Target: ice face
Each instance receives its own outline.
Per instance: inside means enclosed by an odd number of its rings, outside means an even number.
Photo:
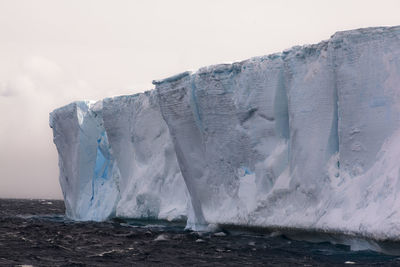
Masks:
[[[190,103],[196,103],[196,98],[193,94],[191,84],[190,73],[183,73],[160,83],[158,93],[161,112],[169,128],[182,175],[185,181],[193,208],[193,216],[189,217],[188,223],[188,227],[197,230],[201,230],[207,227],[207,223],[204,217],[200,195],[203,191],[202,188],[207,186],[202,179],[202,173],[205,168],[204,161],[205,154],[203,146],[202,136],[197,125],[202,123],[195,105]]]
[[[263,218],[271,224],[284,224],[288,226],[293,226],[301,224],[306,225],[314,223],[320,216],[318,207],[329,182],[325,167],[330,159],[338,150],[337,125],[337,109],[335,85],[332,60],[328,41],[305,47],[295,47],[282,55],[284,63],[284,85],[286,89],[288,100],[289,128],[289,167],[286,174],[282,176],[273,189],[263,200],[264,204],[259,206],[253,216]],[[291,215],[285,217],[282,211]],[[298,220],[294,225],[293,220]]]
[[[292,227],[354,232],[378,238],[396,238],[400,233],[397,196],[400,192],[399,168],[400,134],[399,120],[400,94],[400,27],[363,29],[337,33],[330,39],[318,44],[292,48],[281,53],[251,59],[231,64],[223,64],[203,68],[194,73],[186,72],[155,82],[155,90],[142,94],[105,99],[102,104],[86,107],[80,102],[52,112],[51,121],[60,158],[60,176],[68,213],[74,216],[78,206],[87,208],[83,202],[89,201],[93,186],[87,186],[94,177],[101,177],[113,161],[117,180],[116,185],[120,198],[114,206],[117,216],[132,217],[176,218],[188,215],[187,227],[202,231],[210,223],[228,223],[246,225]],[[108,189],[97,186],[108,195]]]
[[[160,101],[161,110],[172,135],[181,169],[190,193],[196,217],[194,224],[197,229],[205,222],[219,223],[223,222],[248,223],[248,213],[256,207],[256,195],[267,193],[277,178],[285,169],[288,163],[287,144],[289,133],[286,92],[283,83],[283,63],[279,55],[264,58],[249,60],[238,64],[213,66],[202,69],[193,75],[187,73],[159,82],[155,82]]]
[[[119,181],[121,193],[121,199],[117,206],[117,216],[132,218],[181,219],[187,216],[187,208],[191,206],[188,200],[186,186],[182,177],[176,158],[174,149],[167,126],[161,116],[156,94],[152,91],[131,96],[124,96],[105,99],[103,103],[103,118],[106,131],[108,135],[112,150],[121,171],[121,176]]]
[[[95,103],[87,102],[77,102],[56,110],[50,116],[50,124],[54,132],[54,141],[59,151],[60,181],[64,195],[68,217],[78,220],[91,220],[102,221],[114,216],[133,218],[145,218],[173,220],[186,218],[191,207],[186,187],[179,168],[168,129],[161,115],[155,91],[137,95],[109,98]]]
[[[96,103],[85,102],[77,102],[56,110],[50,114],[50,124],[53,129],[55,143],[59,153],[60,182],[64,196],[67,216],[76,220],[89,220],[102,221],[110,217],[115,215],[116,204],[119,198],[118,179],[119,181],[119,170],[113,156],[110,151],[107,135],[103,126],[101,115],[101,101]]]
[[[155,82],[163,114],[180,154],[179,161],[186,183],[192,185],[191,196],[193,202],[197,202],[201,221],[216,223],[226,222],[240,224],[333,229],[345,229],[358,232],[367,224],[360,219],[371,213],[382,219],[376,221],[389,223],[391,219],[385,219],[376,213],[381,204],[377,204],[380,195],[393,201],[395,190],[372,189],[371,184],[377,176],[379,180],[387,180],[386,185],[397,183],[397,164],[384,161],[385,155],[382,146],[385,142],[395,143],[393,135],[398,126],[399,57],[400,45],[400,27],[359,30],[339,33],[329,40],[315,45],[295,47],[280,54],[247,60],[239,63],[218,65],[204,68],[193,74],[187,73],[164,80]],[[366,200],[366,194],[375,196],[373,208],[361,203]],[[391,178],[383,178],[386,174],[382,166],[389,166]],[[394,211],[389,204],[384,209],[387,215]],[[395,148],[391,148],[391,152],[386,155],[394,158]],[[340,215],[340,219],[333,219],[333,214]],[[362,213],[357,219],[351,214]]]
[[[334,181],[334,192],[330,194],[331,201],[325,207],[326,213],[318,222],[321,226],[339,229],[344,228],[359,233],[379,238],[392,238],[399,235],[398,201],[400,176],[400,170],[397,157],[400,150],[399,128],[400,58],[400,27],[388,28],[363,29],[335,34],[331,40],[335,65],[335,75],[338,97],[338,123],[340,175]]]
[[[339,100],[339,129],[341,169],[353,176],[365,173],[376,160],[376,155],[386,138],[390,137],[399,126],[399,100],[400,69],[399,28],[388,30],[381,28],[374,31],[362,30],[335,34],[332,39],[335,61],[337,65],[335,69]]]

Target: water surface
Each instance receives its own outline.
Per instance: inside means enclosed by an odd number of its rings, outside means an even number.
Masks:
[[[212,233],[201,234],[184,230],[184,226],[181,222],[171,223],[161,221],[127,220],[117,219],[107,222],[75,222],[65,218],[63,201],[57,200],[20,200],[0,199],[0,266],[28,265],[39,266],[211,266],[241,266],[245,265],[266,266],[330,266],[335,265],[396,266],[400,265],[399,257],[366,250],[362,251],[352,251],[349,246],[334,244],[327,242],[314,242],[296,241],[279,232],[258,231],[254,232],[229,228]]]

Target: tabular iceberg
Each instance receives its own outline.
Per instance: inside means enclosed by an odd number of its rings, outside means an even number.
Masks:
[[[49,116],[59,154],[60,180],[64,195],[68,216],[77,219],[103,220],[113,216],[170,219],[187,218],[187,227],[201,231],[210,223],[223,223],[258,226],[272,226],[352,232],[379,239],[400,239],[400,200],[396,200],[400,193],[400,107],[400,27],[380,27],[341,32],[318,44],[292,48],[281,53],[249,59],[242,62],[205,67],[194,73],[185,72],[163,80],[154,81],[155,89],[142,94],[110,98],[95,103],[77,102],[56,110]]]

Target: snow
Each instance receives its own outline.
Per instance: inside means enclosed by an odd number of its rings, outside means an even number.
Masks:
[[[240,62],[210,66],[194,72],[185,72],[163,80],[154,81],[155,90],[135,95],[109,98],[94,104],[79,102],[62,107],[51,114],[51,122],[60,159],[60,180],[66,203],[67,215],[73,218],[80,218],[76,212],[83,209],[88,214],[109,214],[101,218],[115,216],[138,218],[149,217],[163,219],[187,218],[187,227],[196,230],[206,230],[212,225],[223,223],[244,225],[290,227],[360,234],[378,239],[399,239],[400,231],[399,216],[400,165],[398,161],[400,154],[400,27],[381,27],[335,33],[329,40],[314,45],[298,46],[273,55],[253,58]],[[95,206],[87,206],[93,191],[103,199]],[[105,176],[109,182],[106,187],[97,185]]]

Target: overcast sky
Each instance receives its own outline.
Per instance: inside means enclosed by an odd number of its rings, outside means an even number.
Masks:
[[[153,88],[151,81],[169,76],[189,69],[194,70],[206,65],[243,60],[250,57],[278,52],[295,45],[315,43],[328,38],[336,31],[373,26],[400,25],[400,1],[337,0],[333,1],[313,0],[273,1],[249,0],[237,1],[231,0],[167,1],[144,0],[140,1],[106,0],[0,0],[0,197],[37,198],[62,198],[58,180],[57,152],[52,140],[52,132],[48,125],[48,113],[54,109],[75,100],[88,99],[99,99],[110,96],[136,93]]]

